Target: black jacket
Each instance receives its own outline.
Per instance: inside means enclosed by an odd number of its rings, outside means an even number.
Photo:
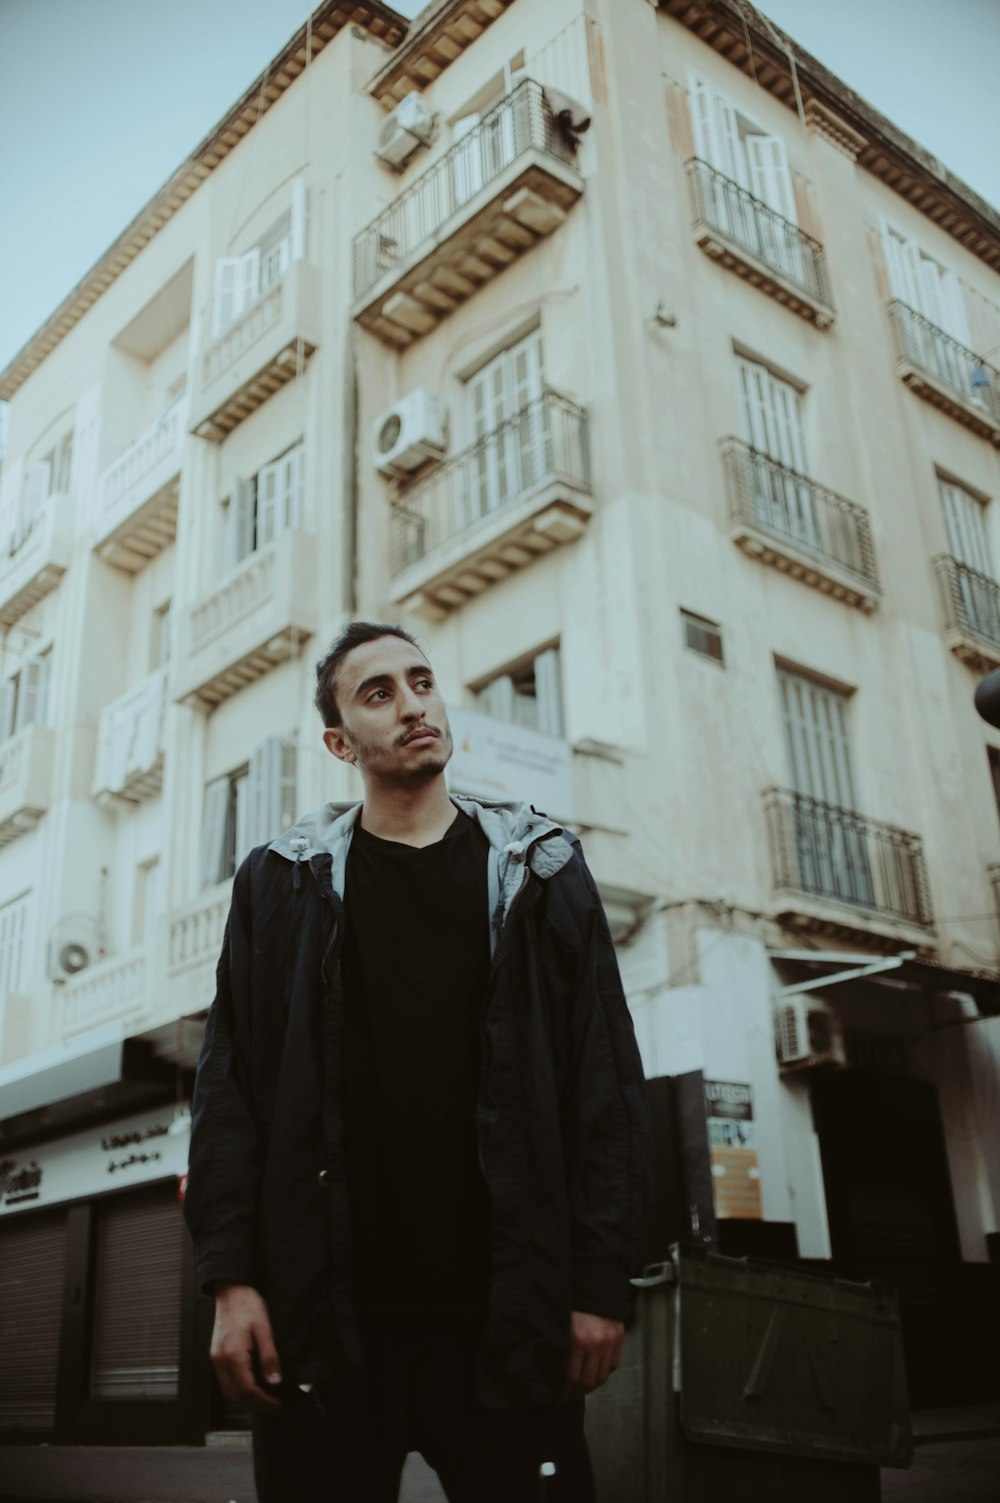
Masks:
[[[478,820],[489,840],[492,969],[482,1012],[482,1074],[477,1113],[480,1160],[490,1195],[492,1265],[488,1322],[480,1358],[480,1397],[487,1403],[548,1402],[562,1383],[571,1309],[625,1319],[630,1277],[642,1271],[651,1174],[644,1078],[605,914],[577,840],[528,808],[455,798],[463,813]],[[350,1226],[341,1109],[345,1009],[340,966],[346,857],[357,811],[327,806],[245,860],[238,872],[198,1069],[185,1211],[202,1288],[224,1281],[255,1285],[268,1302],[283,1374],[294,1383],[323,1379],[336,1359],[362,1360],[351,1290]]]

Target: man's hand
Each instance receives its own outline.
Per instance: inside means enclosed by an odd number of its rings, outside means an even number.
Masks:
[[[565,1386],[559,1398],[560,1403],[581,1397],[602,1385],[619,1366],[624,1336],[624,1326],[622,1322],[587,1313],[572,1312]]]
[[[215,1290],[215,1317],[210,1356],[223,1393],[227,1399],[260,1414],[279,1411],[282,1404],[257,1382],[262,1378],[264,1386],[277,1387],[282,1380],[267,1307],[260,1293],[253,1287],[234,1284],[219,1284]]]

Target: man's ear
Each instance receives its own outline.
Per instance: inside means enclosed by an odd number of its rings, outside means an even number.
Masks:
[[[356,758],[354,751],[350,746],[343,726],[324,729],[322,737],[323,741],[328,751],[340,760],[350,764],[355,764]]]

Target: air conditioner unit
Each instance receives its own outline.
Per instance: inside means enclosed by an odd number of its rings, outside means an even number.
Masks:
[[[808,1001],[803,997],[792,997],[778,1005],[775,1018],[777,1058],[783,1071],[843,1066],[846,1061],[842,1029],[839,1021],[829,1010]]]
[[[401,167],[420,146],[430,144],[434,136],[437,117],[420,92],[414,91],[405,96],[384,122],[380,131],[376,154],[382,160],[392,166]]]
[[[69,915],[55,926],[49,939],[47,972],[50,980],[57,982],[65,982],[103,956],[104,951],[100,943],[99,928],[96,920],[86,915]]]
[[[417,388],[380,416],[373,428],[373,451],[375,465],[382,474],[396,475],[412,471],[429,459],[440,459],[446,448],[446,414],[444,404],[435,394],[425,388]]]

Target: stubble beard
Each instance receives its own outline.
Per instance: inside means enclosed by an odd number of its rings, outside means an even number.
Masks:
[[[373,743],[352,739],[351,744],[359,771],[368,772],[384,780],[410,784],[417,782],[431,781],[443,773],[453,753],[453,737],[449,726],[445,726],[439,734],[440,754],[413,765],[392,767],[384,766],[384,750]]]

